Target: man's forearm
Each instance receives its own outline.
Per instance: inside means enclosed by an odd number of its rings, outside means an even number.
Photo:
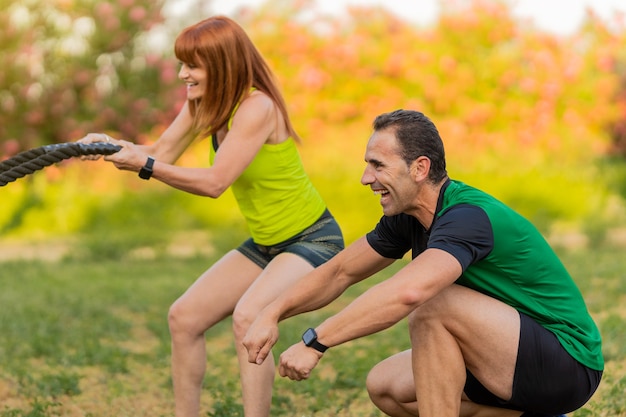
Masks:
[[[336,275],[338,269],[330,262],[322,265],[301,279],[286,291],[274,302],[268,306],[270,313],[277,321],[281,321],[290,317],[307,312],[316,310],[325,306],[340,296],[350,284]]]
[[[391,264],[394,260],[381,257],[371,247],[364,236],[358,239],[349,246],[327,262],[323,264],[302,278],[289,288],[271,305],[276,318],[282,320],[302,313],[312,311],[324,307],[337,298],[350,286],[370,276]]]

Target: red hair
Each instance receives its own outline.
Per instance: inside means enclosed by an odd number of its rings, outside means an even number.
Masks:
[[[299,140],[289,118],[285,103],[270,69],[260,53],[242,28],[235,21],[223,16],[213,16],[183,30],[175,41],[174,51],[177,58],[182,62],[204,68],[207,73],[207,86],[202,98],[189,103],[197,133],[206,136],[212,135],[227,124],[236,106],[249,94],[252,87],[264,93],[272,99],[282,115],[289,133],[294,139]]]

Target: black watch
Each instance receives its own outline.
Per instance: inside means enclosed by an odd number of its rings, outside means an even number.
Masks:
[[[155,160],[153,157],[149,156],[145,165],[141,168],[139,172],[139,176],[141,179],[148,180],[150,179],[153,173],[153,167]]]
[[[306,346],[311,347],[320,352],[323,353],[329,348],[317,341],[317,332],[312,328],[308,328],[302,336],[302,340]]]

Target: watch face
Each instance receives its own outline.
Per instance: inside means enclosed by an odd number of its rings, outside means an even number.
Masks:
[[[317,340],[317,335],[314,329],[310,328],[305,331],[305,332],[302,337],[302,339],[306,346],[311,346],[312,343]]]

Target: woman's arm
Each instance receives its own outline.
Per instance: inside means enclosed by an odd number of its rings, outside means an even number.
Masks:
[[[155,143],[148,145],[133,145],[135,152],[151,156],[163,162],[172,164],[178,159],[193,140],[194,136],[191,134],[193,119],[190,113],[188,102],[185,102],[178,115],[166,130],[162,134]],[[86,144],[98,142],[107,142],[130,147],[132,143],[117,139],[101,133],[89,133],[77,142]],[[82,158],[88,160],[95,160],[100,159],[101,155],[89,155]],[[104,158],[112,161],[116,158]]]
[[[121,152],[105,157],[105,160],[111,161],[120,169],[138,172],[145,164],[149,155],[155,159],[152,177],[180,190],[199,195],[217,198],[235,181],[252,161],[262,146],[275,133],[277,122],[277,110],[272,100],[264,94],[253,94],[243,101],[234,116],[231,130],[227,134],[216,154],[213,165],[208,168],[193,168],[171,165],[189,143],[182,147],[180,135],[190,121],[183,111],[177,119],[153,146],[139,146],[123,141],[115,142],[123,146]]]
[[[137,148],[144,153],[153,157],[157,160],[170,164],[174,164],[191,143],[195,136],[191,133],[192,129],[193,119],[190,112],[188,101],[186,101],[177,116],[167,129],[160,136],[157,141],[150,145],[138,145]]]

